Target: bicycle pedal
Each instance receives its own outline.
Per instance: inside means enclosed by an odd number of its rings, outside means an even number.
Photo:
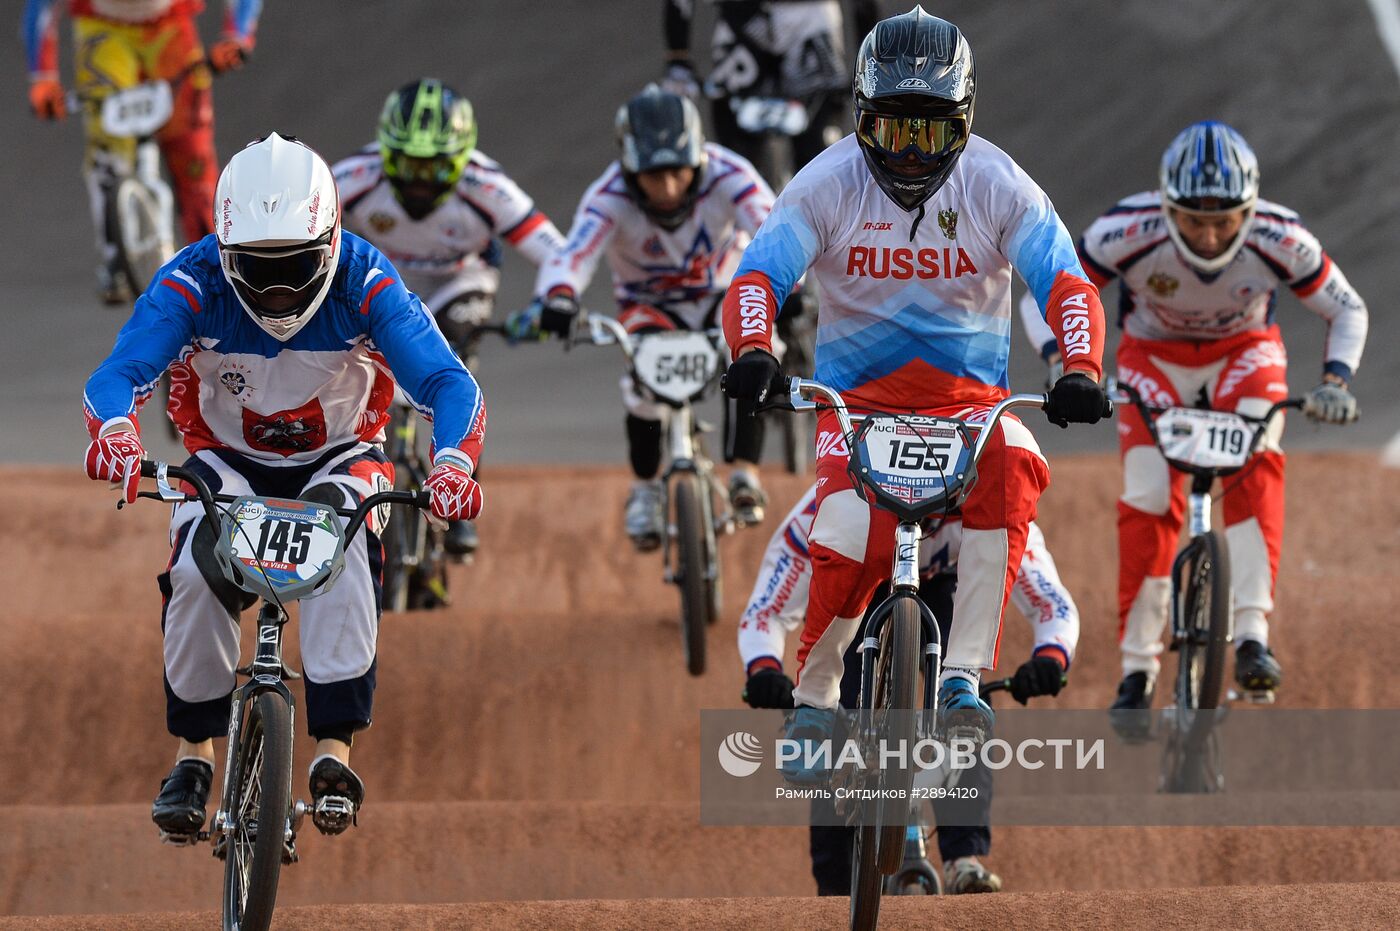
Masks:
[[[317,799],[311,813],[313,823],[323,834],[338,835],[357,823],[355,804],[349,799],[342,796],[328,795]]]
[[[159,830],[159,838],[162,843],[182,847],[194,846],[210,838],[209,832],[202,830],[194,834],[170,832]]]
[[[1247,704],[1270,705],[1275,703],[1276,699],[1276,694],[1274,690],[1268,689],[1261,690],[1245,690],[1239,695]]]

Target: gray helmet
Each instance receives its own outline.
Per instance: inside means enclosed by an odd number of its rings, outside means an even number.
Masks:
[[[1214,273],[1228,265],[1243,246],[1259,194],[1259,171],[1257,158],[1241,134],[1227,124],[1216,121],[1202,121],[1189,126],[1176,136],[1164,153],[1159,171],[1163,209],[1169,235],[1185,262],[1204,273]],[[1191,213],[1209,214],[1245,209],[1245,224],[1228,248],[1215,258],[1205,258],[1195,253],[1181,235],[1172,213],[1172,207]]]
[[[615,122],[616,135],[621,151],[620,162],[625,183],[634,200],[653,220],[666,229],[675,229],[689,216],[703,179],[706,162],[704,133],[699,112],[693,102],[686,97],[665,91],[653,83],[619,109]],[[681,207],[668,211],[657,211],[651,208],[637,181],[637,175],[648,170],[689,167],[696,171]]]
[[[970,136],[975,98],[975,69],[970,47],[957,27],[914,6],[910,12],[880,21],[864,40],[856,58],[854,85],[856,137],[877,184],[903,209],[913,211],[936,192],[950,175]]]

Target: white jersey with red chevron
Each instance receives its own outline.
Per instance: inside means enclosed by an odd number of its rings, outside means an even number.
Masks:
[[[374,243],[403,275],[405,285],[433,309],[439,309],[454,297],[471,291],[494,294],[499,286],[497,238],[505,240],[538,267],[564,244],[563,237],[548,217],[536,208],[534,202],[494,161],[479,151],[472,152],[458,185],[443,204],[419,221],[405,212],[383,171],[379,147],[370,146],[336,164],[333,170],[340,193],[345,227]]]
[[[782,662],[787,634],[804,624],[812,566],[807,544],[816,508],[816,486],[811,487],[786,516],[769,540],[752,594],[740,621],[737,642],[745,670],[756,660],[767,657]],[[1013,602],[1032,628],[1033,650],[1045,646],[1058,647],[1064,654],[1067,668],[1074,655],[1079,635],[1079,616],[1075,602],[1061,580],[1040,528],[1032,521],[1025,553],[1011,594]],[[949,520],[920,542],[920,572],[925,578],[956,570],[962,535],[961,520]]]
[[[1085,269],[1100,287],[1117,277],[1123,282],[1120,322],[1130,336],[1150,340],[1216,340],[1272,325],[1278,284],[1288,285],[1304,304],[1330,323],[1324,361],[1346,379],[1358,367],[1367,330],[1366,305],[1295,212],[1277,204],[1259,199],[1244,242],[1231,263],[1215,275],[1201,275],[1184,261],[1168,235],[1159,192],[1153,191],[1126,197],[1090,225],[1078,243]]]
[[[705,144],[707,163],[691,213],[674,231],[661,228],[636,204],[628,190],[619,164],[615,162],[587,189],[578,207],[565,247],[541,267],[535,291],[542,295],[561,287],[579,295],[586,289],[600,260],[606,255],[617,301],[624,308],[624,323],[630,308],[658,308],[693,329],[700,328],[731,280],[745,246],[766,219],[773,203],[773,192],[751,164],[736,153],[714,143]]]
[[[773,315],[799,279],[810,268],[821,294],[816,347],[816,378],[868,406],[910,409],[950,403],[985,403],[1003,396],[1007,388],[1013,270],[1025,280],[1061,342],[1068,369],[1079,368],[1097,379],[1101,373],[1103,322],[1097,292],[1088,282],[1069,235],[1046,194],[1000,149],[974,134],[944,185],[913,213],[899,208],[876,182],[853,135],[834,144],[805,166],[781,193],[771,215],[746,252],[725,304],[725,332],[732,351],[770,347]]]

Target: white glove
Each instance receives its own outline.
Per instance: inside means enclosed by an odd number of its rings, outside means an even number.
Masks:
[[[1356,399],[1344,383],[1330,381],[1324,381],[1307,394],[1303,409],[1304,414],[1314,421],[1338,424],[1354,422],[1359,417]]]

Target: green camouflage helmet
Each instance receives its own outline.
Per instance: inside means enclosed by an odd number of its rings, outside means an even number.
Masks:
[[[426,78],[408,84],[391,93],[386,100],[379,122],[378,137],[385,174],[396,185],[417,181],[430,182],[441,187],[443,197],[457,183],[475,146],[477,130],[471,103],[440,81]]]

